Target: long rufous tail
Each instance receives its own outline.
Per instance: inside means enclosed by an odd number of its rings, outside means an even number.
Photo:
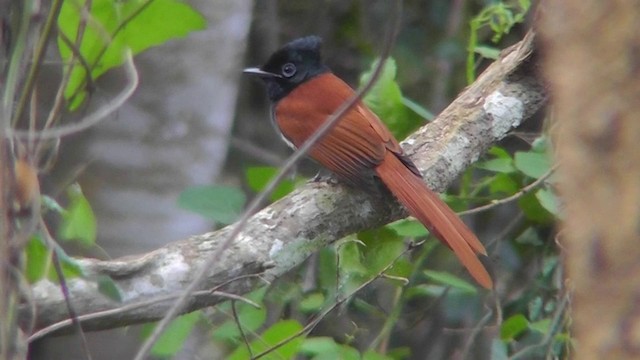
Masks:
[[[477,254],[486,255],[486,250],[477,238],[454,212],[432,191],[427,186],[422,179],[409,170],[403,162],[392,152],[388,151],[384,159],[376,169],[376,172],[386,186],[409,211],[417,219],[434,235],[442,242],[451,248],[472,276],[479,284],[488,289],[493,287],[492,279],[478,258]]]

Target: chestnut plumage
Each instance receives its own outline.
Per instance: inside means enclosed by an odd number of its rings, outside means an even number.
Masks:
[[[362,103],[358,102],[324,137],[310,149],[310,157],[354,186],[370,182],[370,176],[377,176],[397,199],[437,238],[451,248],[477,282],[487,288],[493,288],[492,279],[478,258],[478,254],[486,255],[486,250],[478,239],[460,219],[424,182],[418,169],[404,153],[398,142],[378,117]],[[247,68],[244,72],[258,76],[266,83],[268,96],[272,102],[273,121],[288,144],[298,148],[346,101],[354,95],[353,89],[333,74],[322,62],[320,51],[321,41],[318,36],[308,36],[290,42],[274,53],[261,68]]]

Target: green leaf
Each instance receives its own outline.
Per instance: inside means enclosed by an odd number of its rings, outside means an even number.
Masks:
[[[468,83],[472,83],[475,78],[476,62],[475,56],[476,48],[482,46],[478,44],[479,34],[483,28],[488,26],[494,34],[491,39],[494,44],[501,39],[503,35],[507,34],[514,25],[523,21],[529,8],[529,3],[526,1],[519,1],[518,6],[502,3],[504,2],[492,2],[470,21],[470,27],[466,70]]]
[[[336,249],[333,247],[325,247],[319,251],[318,262],[318,281],[321,288],[327,290],[327,297],[334,297],[337,284],[337,260]]]
[[[558,200],[554,192],[549,189],[540,189],[534,194],[543,208],[555,216],[559,216],[559,205]]]
[[[529,319],[534,320],[538,318],[542,313],[542,310],[543,300],[541,296],[537,296],[527,304],[527,306],[529,314]]]
[[[308,356],[312,356],[322,354],[338,354],[339,346],[332,337],[314,337],[305,339],[301,345],[300,349],[300,353]]]
[[[409,287],[406,291],[406,295],[408,298],[421,297],[438,297],[442,295],[448,287],[446,286],[426,284],[421,284],[415,286]]]
[[[450,273],[430,270],[425,270],[423,273],[429,278],[443,285],[449,286],[456,289],[460,290],[465,293],[472,294],[477,294],[477,289],[473,285],[466,281]]]
[[[224,224],[230,224],[237,219],[243,208],[246,200],[244,193],[240,190],[234,187],[224,186],[196,186],[185,189],[180,195],[178,201],[178,205],[182,208],[196,213],[208,219]]]
[[[497,173],[493,178],[489,185],[489,189],[492,194],[498,194],[502,193],[504,194],[511,195],[515,193],[520,190],[520,186],[513,177],[507,174],[501,173]]]
[[[83,36],[79,48],[84,63],[90,67],[90,74],[87,73],[81,62],[75,60],[71,72],[71,76],[64,93],[66,99],[70,101],[70,109],[76,109],[86,97],[87,76],[95,80],[108,70],[124,63],[126,50],[130,48],[134,55],[151,47],[159,45],[171,39],[183,37],[195,30],[204,29],[206,24],[204,18],[187,4],[174,0],[131,0],[125,1],[103,0],[93,0],[87,17],[85,6],[87,0],[65,0],[58,16],[58,25],[60,30],[71,42],[75,42],[82,21]],[[60,35],[58,39],[58,46],[63,63],[72,63],[73,52]],[[83,21],[89,16],[89,20]]]
[[[405,257],[401,257],[396,260],[391,268],[387,272],[388,275],[390,275],[407,279],[411,276],[415,268],[415,264],[409,259]],[[406,285],[405,281],[395,280],[401,282],[397,285],[402,286]]]
[[[518,199],[518,205],[523,211],[526,217],[531,220],[541,224],[546,224],[554,222],[554,217],[541,205],[536,196],[535,193],[529,193],[524,195]]]
[[[551,162],[549,158],[546,153],[526,152],[516,152],[514,158],[514,163],[516,168],[523,173],[528,176],[536,179],[546,174],[550,170],[551,166]]]
[[[506,344],[502,341],[498,339],[493,339],[491,343],[491,355],[490,359],[493,360],[508,360],[508,355],[507,348]]]
[[[395,108],[400,104],[402,104],[402,94],[399,86],[395,81],[397,70],[397,66],[395,60],[392,58],[388,58],[385,62],[376,83],[365,97],[365,103],[375,111],[378,110],[385,110]],[[361,75],[360,84],[364,84],[368,82],[373,74],[373,72],[378,65],[379,59],[376,59],[371,65],[369,70]]]
[[[70,257],[62,248],[58,247],[55,249],[57,257],[61,264],[63,275],[67,280],[72,278],[84,276],[84,271],[81,266],[76,259],[71,257]],[[50,276],[54,281],[58,281],[57,276]],[[55,275],[55,270],[51,268],[51,272]]]
[[[546,334],[550,331],[552,323],[552,319],[543,319],[529,324],[529,329],[536,331],[543,334]]]
[[[337,358],[328,358],[324,357],[321,359],[316,358],[313,360],[330,360],[334,359],[355,360],[361,360],[361,358],[360,354],[358,350],[350,346],[346,345],[342,345],[339,349]]]
[[[521,314],[517,314],[510,317],[503,322],[500,331],[500,338],[505,341],[509,341],[513,340],[524,332],[528,329],[529,323],[525,316]]]
[[[161,357],[170,357],[176,354],[183,347],[186,340],[191,333],[196,324],[201,317],[201,311],[196,311],[178,317],[172,321],[162,334],[151,350],[151,352],[154,356]],[[151,334],[156,325],[157,324],[150,324],[143,327],[142,335],[146,338]]]
[[[339,246],[339,250],[340,282],[339,291],[344,294],[348,294],[358,286],[369,279],[373,276],[377,276],[386,267],[394,262],[400,253],[404,250],[405,246],[401,238],[397,237],[394,232],[384,228],[363,232],[358,234],[358,240],[351,237],[347,237],[348,240]],[[393,266],[387,270],[387,274],[395,276],[404,276],[407,272],[406,267],[401,264],[397,268]]]
[[[250,167],[246,169],[246,178],[248,186],[255,192],[261,192],[266,186],[276,175],[279,171],[279,169],[275,167]],[[295,189],[295,181],[285,179],[279,183],[270,195],[270,199],[273,201],[277,200],[285,196]]]
[[[368,275],[376,275],[386,267],[393,262],[405,251],[406,247],[404,243],[404,239],[396,235],[395,232],[383,227],[378,229],[361,232],[357,235],[367,246],[362,248],[363,260]],[[391,275],[397,275],[392,266],[387,272]]]
[[[317,355],[313,357],[313,360],[333,360],[337,359],[344,360],[361,360],[361,356],[359,351],[351,346],[345,345],[339,345],[335,352],[326,353],[322,353]]]
[[[40,233],[31,237],[25,248],[26,259],[25,266],[25,275],[29,283],[34,283],[46,276],[52,281],[59,282],[57,275],[53,266],[51,252],[42,239]],[[61,248],[57,248],[56,253],[62,269],[65,279],[75,278],[83,275],[83,270],[77,261],[66,254]]]
[[[410,359],[412,354],[411,349],[410,347],[406,346],[402,346],[400,347],[396,347],[387,350],[387,355],[394,359]]]
[[[342,360],[361,360],[361,356],[357,349],[354,348],[347,345],[341,345],[336,343],[332,338],[324,337],[318,337],[305,340],[305,343],[301,346],[300,353],[305,355],[314,360],[333,360],[337,359]]]
[[[486,58],[494,60],[498,59],[501,50],[494,47],[483,45],[479,45],[474,48],[474,52],[485,58]]]
[[[488,154],[490,154],[496,157],[497,158],[506,158],[511,159],[511,156],[508,151],[501,147],[497,146],[493,146],[488,150]]]
[[[487,161],[479,162],[475,165],[479,168],[490,171],[494,172],[503,173],[512,173],[516,171],[516,168],[514,167],[513,160],[509,158],[495,158]]]
[[[259,339],[255,340],[250,343],[251,353],[256,355],[265,351],[273,347],[282,341],[289,338],[294,335],[299,333],[303,327],[296,320],[284,320],[276,323],[260,335]],[[300,335],[275,350],[262,358],[266,360],[275,359],[292,359],[299,349],[304,341],[304,335]],[[244,342],[231,354],[226,358],[230,360],[242,360],[250,358],[250,354]]]
[[[388,58],[384,65],[376,83],[363,99],[364,103],[385,123],[396,138],[403,139],[421,124],[422,120],[416,116],[411,116],[415,112],[408,112],[399,86],[395,79],[397,70],[396,61],[392,58]],[[376,59],[372,64],[369,70],[360,76],[360,85],[367,83],[371,77],[374,70],[377,66],[379,59]]]
[[[387,227],[395,232],[398,236],[415,238],[419,237],[423,237],[428,235],[428,231],[419,221],[411,219],[403,219],[387,225]]]
[[[460,197],[459,195],[449,194],[450,193],[440,194],[441,199],[455,212],[463,211],[468,209],[471,200],[467,198]]]
[[[339,264],[341,271],[348,273],[367,274],[368,272],[365,266],[362,261],[362,252],[361,248],[363,247],[362,243],[355,241],[347,241],[339,245],[338,249],[339,257]]]
[[[39,235],[33,235],[25,247],[26,257],[25,275],[29,283],[34,283],[43,278],[47,272],[51,265],[51,259],[50,252],[45,245]]]
[[[378,306],[366,301],[365,299],[357,297],[353,297],[351,304],[350,304],[357,313],[362,314],[376,314],[380,313],[380,309]]]
[[[536,153],[548,153],[548,149],[549,149],[551,145],[550,144],[551,141],[548,136],[543,134],[536,138],[534,140],[531,145],[531,151],[535,152]]]
[[[306,313],[313,312],[317,311],[321,309],[325,301],[325,295],[319,292],[314,292],[306,295],[302,301],[300,301],[299,306],[301,312]]]
[[[389,356],[377,353],[372,350],[368,350],[363,354],[362,359],[363,360],[393,360],[393,358]]]
[[[415,113],[423,119],[427,120],[428,121],[432,121],[435,117],[435,116],[432,112],[425,108],[423,106],[404,96],[402,98],[402,103],[409,109]]]
[[[81,191],[79,185],[75,184],[68,188],[67,192],[70,202],[67,209],[63,214],[59,235],[61,239],[73,241],[77,241],[81,244],[87,246],[95,244],[97,229],[97,225],[94,213],[89,202],[84,196]]]
[[[116,284],[111,277],[104,275],[98,277],[97,281],[98,285],[98,291],[102,294],[113,300],[118,302],[122,302],[122,298],[121,293],[119,289]]]
[[[236,308],[238,316],[238,320],[245,332],[254,332],[263,325],[267,317],[266,308],[262,306],[258,308],[244,302],[236,302]],[[231,302],[226,302],[218,306],[221,311],[228,314],[230,319],[217,328],[213,332],[213,337],[218,340],[225,341],[235,340],[241,337],[236,321],[232,317]],[[263,287],[245,295],[246,298],[259,304],[262,304],[267,288]]]
[[[559,262],[559,260],[557,256],[548,256],[544,258],[543,263],[542,271],[541,272],[544,277],[552,275],[558,266]]]
[[[532,227],[527,227],[521,234],[516,237],[515,242],[522,244],[527,244],[537,246],[543,245],[544,243],[540,238],[536,230]]]

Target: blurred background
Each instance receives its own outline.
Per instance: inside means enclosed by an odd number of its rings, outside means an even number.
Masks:
[[[89,130],[63,138],[55,166],[42,177],[43,193],[62,196],[69,183],[78,181],[97,218],[97,245],[92,247],[64,244],[69,254],[107,259],[148,252],[170,242],[222,226],[178,205],[180,194],[191,186],[217,184],[240,188],[249,198],[256,193],[247,178],[247,168],[280,165],[291,152],[272,128],[266,95],[262,84],[241,74],[244,67],[261,65],[275,49],[289,40],[314,33],[324,38],[323,56],[332,71],[356,88],[363,72],[368,70],[382,47],[389,25],[392,1],[305,1],[191,0],[186,2],[206,18],[206,28],[150,49],[135,57],[141,83],[132,98],[114,114]],[[490,333],[476,341],[472,351],[466,348],[469,331],[485,313],[482,297],[441,294],[407,299],[399,313],[393,313],[399,295],[395,287],[379,280],[357,295],[361,299],[339,307],[312,334],[326,336],[365,352],[372,343],[393,353],[395,358],[418,359],[454,359],[464,350],[468,358],[487,359],[492,346]],[[404,1],[401,25],[392,54],[398,67],[396,79],[405,97],[433,115],[443,110],[468,83],[468,50],[472,29],[471,22],[489,6],[505,3],[518,13],[518,1],[464,0],[434,0],[430,1]],[[268,310],[263,328],[283,317],[303,319],[309,316],[299,305],[314,288],[306,285],[294,289],[283,285],[308,279],[322,261],[336,254],[320,254],[260,297]],[[198,325],[178,351],[166,357],[179,359],[224,358],[236,340],[212,336],[216,315]],[[94,359],[129,358],[140,342],[140,325],[126,328],[87,334]],[[481,239],[492,239],[510,230],[515,239],[531,228],[525,215],[512,225],[514,211],[521,212],[516,203],[468,218]],[[513,273],[510,283],[534,279],[549,247],[500,248],[492,258],[507,262]],[[62,336],[39,341],[31,347],[33,359],[84,359],[78,336]],[[486,25],[473,33],[487,55],[521,40],[531,24],[533,9],[494,43],[495,30]],[[123,88],[123,69],[113,69],[98,80],[89,105],[98,106]],[[528,149],[542,126],[543,114],[538,121],[528,123],[500,145],[511,152]],[[552,221],[547,213],[527,239],[532,243],[550,238]],[[441,247],[434,250],[430,267],[456,266],[449,257]],[[542,313],[551,314],[553,309],[544,309],[548,301],[514,286],[512,297],[526,295],[528,300],[537,301]],[[43,68],[43,81],[60,81],[59,69],[52,66]],[[478,74],[492,61],[491,56],[481,57],[477,53],[472,64]],[[300,165],[297,174],[311,176],[318,168],[307,160]],[[453,190],[479,177],[478,169],[470,171]],[[503,299],[518,310],[532,305],[528,302],[516,303]],[[394,314],[395,330],[387,329],[389,311]],[[48,56],[55,60],[57,52],[52,44]],[[66,122],[83,114],[69,114]],[[275,297],[288,299],[280,303],[274,302]]]

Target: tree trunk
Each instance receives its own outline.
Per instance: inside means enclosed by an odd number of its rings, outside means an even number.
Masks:
[[[640,2],[631,0],[602,1],[598,0],[549,0],[542,6],[539,27],[544,47],[544,72],[549,84],[556,112],[553,135],[559,169],[558,189],[565,206],[561,237],[566,256],[567,280],[573,290],[571,324],[576,347],[575,359],[637,359],[640,355],[640,170],[640,92]]]

